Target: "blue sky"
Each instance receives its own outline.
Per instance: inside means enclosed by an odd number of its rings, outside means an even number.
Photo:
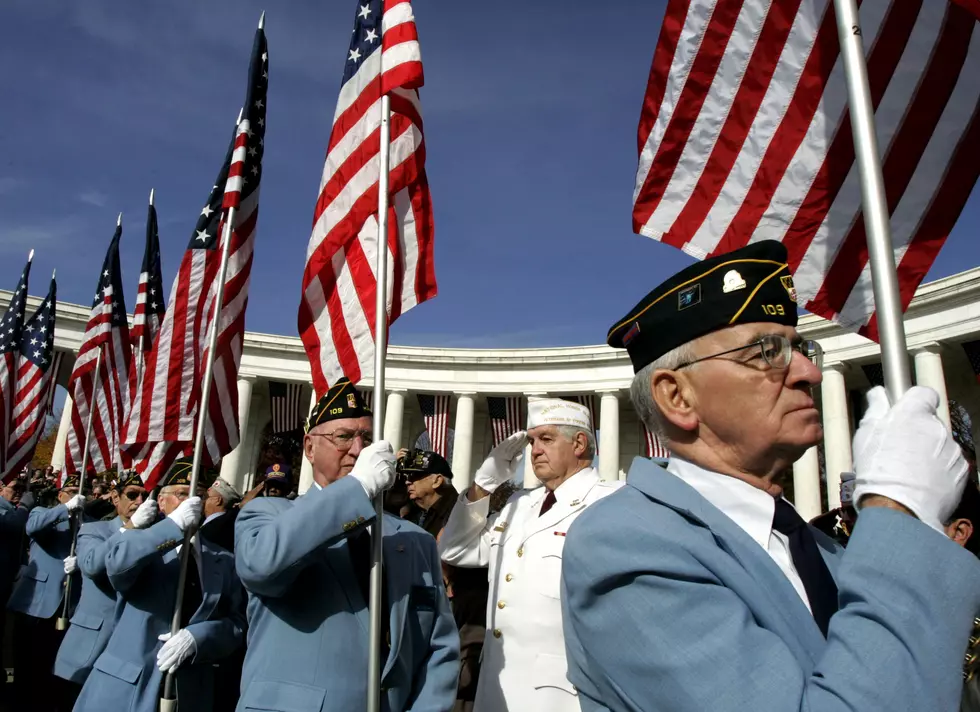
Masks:
[[[393,343],[436,346],[507,347],[589,344],[603,342],[607,328],[653,286],[691,260],[678,251],[631,233],[630,211],[639,109],[664,6],[660,0],[595,2],[498,0],[490,4],[415,0],[427,81],[422,96],[436,223],[436,265],[440,296],[403,316],[392,330]],[[0,287],[13,288],[29,248],[37,248],[31,293],[43,294],[51,268],[58,267],[60,299],[87,304],[119,211],[124,212],[123,269],[131,309],[142,255],[146,199],[151,186],[157,191],[165,284],[169,285],[225,151],[229,129],[242,99],[253,29],[264,4],[250,0],[177,0],[173,2],[5,0],[0,32],[0,91],[5,108],[0,170]],[[258,237],[247,320],[249,330],[293,335],[314,201],[354,13],[353,1],[266,3],[270,62],[268,129]],[[980,191],[976,191],[927,279],[934,279],[980,264]]]

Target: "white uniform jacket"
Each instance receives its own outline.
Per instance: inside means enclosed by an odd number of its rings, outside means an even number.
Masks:
[[[460,567],[489,567],[490,592],[488,600],[487,631],[474,710],[478,712],[579,712],[578,693],[568,680],[560,603],[561,565],[566,532],[577,516],[590,504],[615,491],[623,483],[601,481],[593,467],[575,474],[555,489],[556,503],[542,516],[538,516],[548,489],[542,487],[513,494],[500,513],[488,517],[490,497],[472,503],[461,493],[439,541],[442,561]]]

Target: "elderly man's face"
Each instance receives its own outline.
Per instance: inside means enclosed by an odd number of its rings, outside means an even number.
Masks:
[[[191,488],[187,485],[171,485],[162,488],[158,496],[158,505],[160,510],[165,516],[169,516],[183,502],[191,496]],[[198,487],[198,496],[202,496],[204,493],[203,487]]]
[[[2,489],[0,489],[0,496],[1,496],[12,504],[17,505],[20,503],[22,496],[26,489],[23,481],[16,479],[11,482],[3,485]]]
[[[66,504],[74,497],[79,494],[79,487],[67,487],[60,490],[59,489],[58,498],[59,503]]]
[[[578,433],[572,441],[561,435],[556,425],[543,425],[528,430],[528,439],[531,446],[531,462],[535,476],[543,483],[565,476],[579,468],[579,458],[584,456],[588,440],[584,433]]]
[[[362,417],[360,418],[336,419],[316,426],[304,437],[304,454],[312,464],[314,480],[323,487],[350,473],[358,456],[363,448],[372,443],[372,417]]]
[[[116,509],[117,515],[121,517],[124,521],[128,522],[138,508],[145,500],[147,496],[147,491],[142,487],[135,485],[127,485],[121,493],[114,487],[110,492],[110,497],[112,502]]]
[[[703,361],[683,371],[692,390],[689,395],[702,439],[717,447],[727,448],[741,466],[751,472],[754,467],[778,460],[794,461],[806,450],[822,439],[821,419],[810,390],[822,380],[821,372],[811,361],[800,353],[794,351],[789,366],[783,369],[769,367],[762,357],[760,347],[755,347]],[[766,334],[783,335],[793,343],[801,339],[794,328],[770,323],[740,324],[712,334],[698,342],[697,356],[701,357],[754,342]]]

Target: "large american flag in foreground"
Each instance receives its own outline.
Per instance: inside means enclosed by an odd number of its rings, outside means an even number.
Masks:
[[[451,395],[439,395],[418,394],[418,400],[429,441],[430,449],[444,457],[448,457],[449,449],[448,433]]]
[[[72,399],[71,419],[65,446],[65,471],[69,473],[81,472],[89,420],[91,413],[91,434],[87,472],[100,472],[120,463],[121,432],[129,402],[129,374],[131,350],[127,314],[123,294],[119,252],[119,244],[122,234],[122,227],[118,223],[107,252],[99,277],[86,330],[69,380],[68,391]]]
[[[54,353],[54,337],[56,314],[56,280],[52,277],[48,294],[25,325],[22,331],[9,438],[7,467],[3,473],[4,480],[14,476],[31,461],[37,444],[43,434],[47,416],[52,402],[61,361]]]
[[[404,312],[437,294],[433,260],[433,227],[431,201],[424,166],[425,154],[418,89],[424,82],[417,32],[409,0],[373,0],[357,2],[357,13],[322,176],[304,274],[298,326],[311,363],[315,391],[320,395],[344,374],[354,383],[373,375],[377,251],[379,246],[377,219],[381,107],[381,95],[390,94],[390,168],[386,290],[389,326]]]
[[[178,456],[191,453],[198,419],[209,334],[212,327],[216,295],[223,286],[224,292],[205,436],[204,466],[210,466],[237,446],[239,439],[237,375],[242,351],[250,273],[256,229],[266,117],[268,74],[267,44],[263,29],[258,29],[253,46],[245,105],[225,160],[182,259],[156,342],[146,355],[142,380],[136,392],[125,432],[126,451],[149,488],[153,486]],[[225,216],[232,205],[238,208],[233,226],[225,285],[217,281],[223,243]]]
[[[778,239],[785,243],[802,307],[877,339],[859,177],[852,140],[844,73],[832,0],[669,0],[654,57],[638,131],[639,159],[634,195],[633,230],[679,248],[699,259],[727,252],[759,239]],[[977,30],[980,3],[909,0],[864,0],[860,5],[860,19],[888,201],[903,307],[907,306],[960,213],[980,172],[977,148],[980,143],[980,34]]]
[[[33,250],[14,291],[3,318],[0,322],[0,471],[4,476],[9,472],[7,455],[11,431],[10,426],[16,391],[16,377],[29,281],[29,276],[33,255]]]
[[[158,332],[166,307],[164,297],[160,253],[157,216],[154,204],[151,202],[148,208],[146,231],[146,240],[133,319],[133,326],[130,333],[134,348],[140,349],[144,352],[150,350]]]
[[[522,396],[510,396],[506,397],[487,397],[488,411],[492,434],[494,448],[508,437],[521,429],[522,416],[525,411]]]

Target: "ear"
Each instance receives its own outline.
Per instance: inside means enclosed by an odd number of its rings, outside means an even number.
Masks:
[[[442,487],[445,480],[441,474],[437,474],[433,481],[433,490],[438,489]]]
[[[116,506],[118,505],[120,498],[120,494],[114,489],[110,489],[110,500],[113,505]]]
[[[573,453],[578,458],[583,457],[587,451],[588,447],[588,436],[583,432],[577,432],[574,439]]]
[[[304,455],[309,463],[313,464],[314,450],[314,438],[307,434],[304,437],[303,443]]]
[[[678,371],[658,369],[654,372],[651,382],[652,397],[666,420],[679,429],[686,431],[692,431],[698,427],[699,420],[691,399],[691,389],[686,375]]]
[[[953,520],[946,528],[947,536],[956,543],[961,546],[965,546],[968,541],[972,536],[974,531],[972,522],[968,519],[964,518]]]

